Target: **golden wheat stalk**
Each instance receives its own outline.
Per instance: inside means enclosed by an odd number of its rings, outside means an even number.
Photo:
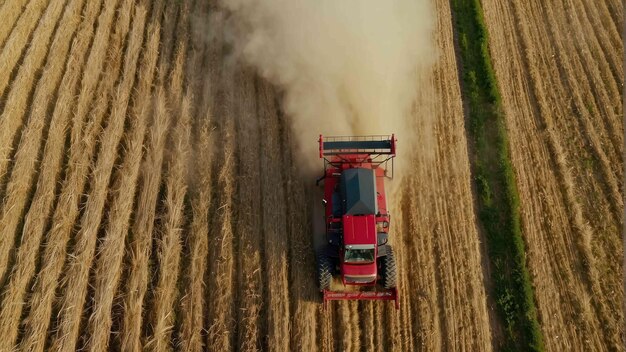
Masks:
[[[16,79],[9,94],[6,107],[0,118],[0,140],[6,142],[0,144],[0,175],[4,175],[7,170],[14,135],[21,125],[28,110],[27,104],[34,81],[34,73],[42,64],[48,52],[48,39],[64,6],[64,1],[58,1],[51,5],[46,12],[42,21],[42,25],[37,28],[34,39],[35,44],[30,46]],[[14,233],[18,225],[26,198],[25,194],[29,190],[30,180],[28,172],[32,173],[36,159],[40,138],[33,138],[31,132],[33,128],[40,131],[45,123],[45,110],[38,115],[32,115],[33,119],[27,121],[28,125],[20,141],[21,149],[15,157],[21,157],[21,163],[14,164],[13,181],[9,184],[3,199],[2,210],[0,214],[0,233],[4,234],[8,240],[0,242],[0,283],[7,269],[8,253],[13,244]],[[38,93],[52,96],[54,87],[50,86],[59,82],[42,82],[42,84],[48,83],[48,91]],[[40,100],[34,103],[42,103]],[[25,156],[29,160],[24,160]]]
[[[218,175],[217,186],[221,193],[218,200],[220,207],[214,216],[212,221],[215,225],[212,229],[214,236],[210,255],[214,258],[211,264],[212,279],[209,283],[209,289],[211,293],[211,303],[208,308],[208,319],[209,323],[207,344],[217,350],[229,350],[233,348],[231,339],[234,310],[232,304],[232,298],[235,290],[233,284],[234,276],[233,235],[233,199],[235,195],[236,188],[233,180],[235,176],[235,147],[234,134],[235,128],[233,119],[227,118],[223,125],[224,131],[223,142],[223,162]]]
[[[40,22],[41,14],[48,4],[48,0],[37,0],[29,2],[3,47],[0,56],[0,97],[4,94],[5,90],[8,85],[11,74],[23,51],[27,47],[28,41],[32,31]],[[52,15],[56,10],[55,7],[59,6],[63,7],[65,1],[53,1],[41,22],[43,27],[50,25],[50,23],[54,27],[56,20]],[[47,48],[47,41],[40,44],[32,40],[33,46],[38,46],[43,45]],[[40,35],[39,39],[43,40],[45,38]],[[40,31],[36,30],[35,35]],[[4,143],[5,139],[0,139]],[[33,71],[30,71],[31,76]],[[38,68],[31,68],[33,70]]]
[[[26,4],[28,0],[20,0],[8,1],[4,1],[0,3],[0,14],[2,14],[2,18],[3,20],[0,24],[0,47],[2,47],[5,41],[12,30],[15,24],[23,10],[24,5]]]
[[[130,214],[132,210],[139,169],[141,163],[143,143],[148,116],[150,112],[150,93],[158,52],[160,27],[159,23],[152,23],[148,31],[148,38],[140,68],[138,85],[132,111],[130,115],[131,123],[130,133],[126,137],[126,155],[114,187],[115,197],[112,204],[104,239],[98,253],[95,275],[93,312],[89,320],[88,330],[91,335],[88,344],[88,351],[104,351],[108,349],[110,330],[112,324],[111,311],[122,268],[125,238],[128,231]],[[136,15],[134,21],[140,21]]]
[[[158,64],[159,70],[158,84],[165,84],[165,80],[170,72],[171,68],[170,66],[173,59],[172,54],[176,47],[175,42],[178,32],[181,28],[177,28],[177,10],[179,10],[180,1],[172,2],[166,1],[167,6],[163,7],[162,35],[159,60]],[[180,98],[176,100],[176,102],[180,103]],[[170,92],[176,90],[171,88]]]
[[[174,303],[178,294],[177,287],[180,259],[180,253],[182,249],[181,238],[181,229],[184,219],[184,204],[187,188],[186,180],[190,145],[191,106],[192,94],[188,91],[182,100],[182,105],[175,100],[171,101],[173,106],[180,105],[179,115],[172,138],[173,148],[167,170],[166,187],[166,212],[162,236],[158,249],[159,273],[157,284],[155,288],[154,331],[147,344],[153,351],[159,351],[171,349],[171,331],[174,320]],[[170,80],[173,84],[173,89],[170,95],[173,100],[181,96],[187,40],[186,34],[182,32],[182,41],[176,52],[176,59]],[[182,17],[179,21],[179,28],[187,25],[186,17]],[[181,8],[181,14],[185,14],[188,10],[186,1]]]
[[[57,86],[63,72],[65,56],[61,55],[49,58],[34,95],[32,113],[19,145],[11,180],[7,188],[5,204],[0,221],[0,225],[3,229],[0,233],[6,234],[7,238],[14,238],[17,224],[21,219],[21,214],[24,208],[35,166],[35,158],[42,142],[42,133],[48,108],[51,102],[53,93]],[[4,303],[0,307],[0,336],[5,336],[0,341],[0,350],[7,350],[12,348],[17,337],[19,320],[22,310],[22,302],[24,298],[26,286],[34,274],[36,257],[41,238],[41,233],[23,236],[22,241],[16,256],[16,263],[10,277],[10,281],[2,299]],[[50,51],[61,54],[68,52],[71,38],[80,22],[84,0],[73,0],[67,6],[51,47]],[[77,52],[71,52],[70,61],[72,57]],[[36,196],[33,203],[37,201]],[[38,215],[42,217],[43,212]]]
[[[93,154],[96,136],[100,129],[100,123],[107,109],[110,92],[119,74],[119,68],[121,60],[122,40],[128,29],[128,23],[118,23],[114,37],[109,43],[109,35],[117,3],[116,1],[105,1],[98,20],[98,25],[85,67],[88,72],[91,68],[90,64],[97,61],[93,56],[105,56],[106,48],[110,45],[107,75],[100,85],[99,94],[85,133],[81,138],[85,115],[73,114],[70,153],[65,179],[52,220],[53,225],[48,233],[40,270],[34,287],[29,314],[25,321],[25,334],[20,345],[24,349],[38,351],[43,350],[47,337],[46,333],[51,319],[52,304],[58,284],[58,280],[66,258],[66,246],[79,210],[78,200],[83,191],[89,163]],[[77,99],[91,101],[93,97],[80,95]],[[86,42],[79,42],[89,47],[89,36],[86,36]],[[35,221],[37,229],[45,226]]]
[[[172,16],[166,16],[165,21],[166,25],[162,26],[163,39],[161,45],[158,74],[158,85],[154,99],[154,107],[153,120],[149,130],[145,159],[141,166],[141,183],[135,213],[136,215],[132,225],[132,240],[129,245],[129,257],[127,285],[123,301],[123,319],[121,335],[121,349],[127,351],[142,351],[142,334],[144,299],[148,289],[148,283],[150,279],[149,264],[151,252],[154,223],[162,169],[164,149],[170,124],[170,111],[167,106],[167,95],[164,87],[165,79],[169,64],[169,60],[163,58],[165,52],[170,51],[164,43],[172,43],[171,37],[175,28],[167,25]],[[164,2],[160,1],[156,4],[159,16],[163,10]],[[167,9],[176,7],[177,3],[167,2]]]
[[[178,293],[177,288],[181,250],[182,250],[181,237],[181,230],[184,220],[184,202],[187,188],[186,183],[186,174],[189,145],[190,121],[190,96],[186,95],[183,99],[179,120],[175,129],[174,150],[168,169],[168,176],[166,182],[167,195],[165,203],[166,207],[165,223],[162,232],[162,237],[158,248],[159,270],[159,277],[155,288],[154,327],[154,334],[147,343],[151,350],[156,351],[171,350],[171,331],[174,324],[175,301]]]
[[[53,340],[51,349],[57,351],[75,351],[83,309],[89,277],[89,270],[94,256],[98,231],[102,218],[104,205],[107,198],[109,182],[117,155],[117,148],[124,131],[124,123],[126,119],[126,113],[135,79],[139,54],[142,46],[146,11],[144,7],[137,5],[127,44],[121,81],[116,88],[116,94],[113,102],[111,115],[100,140],[101,146],[99,154],[93,170],[91,187],[85,209],[81,219],[73,254],[71,255],[64,279],[66,291],[61,300],[61,308],[58,323],[58,330]],[[118,17],[125,23],[130,19],[121,19],[125,16],[130,17],[132,3],[124,2]]]
[[[52,33],[65,5],[65,0],[52,2],[43,15],[39,26],[35,29],[32,40],[17,71],[17,75],[12,83],[4,105],[4,110],[0,116],[0,183],[6,178],[15,138],[28,110],[28,105],[37,71],[43,64],[48,52],[48,46]],[[19,29],[29,32],[25,35],[21,33],[15,33],[9,39],[6,46],[0,55],[0,96],[2,96],[17,62],[22,55],[30,29],[26,28]],[[12,245],[12,241],[3,241],[0,245],[0,279],[4,273],[6,256],[5,249],[7,245]],[[37,22],[41,11],[37,12],[30,11],[28,14],[35,17],[33,27]]]
[[[130,254],[129,275],[127,279],[127,289],[124,298],[124,318],[122,332],[122,350],[129,351],[142,351],[141,337],[143,302],[148,287],[149,277],[149,262],[158,191],[161,183],[161,170],[163,159],[163,154],[169,123],[169,112],[166,106],[166,95],[164,89],[161,85],[156,91],[153,121],[149,134],[146,157],[141,167],[141,173],[142,179],[135,212],[136,216],[132,225],[133,240],[130,244]]]
[[[212,162],[210,122],[210,110],[207,106],[206,116],[201,116],[200,126],[195,138],[197,145],[194,155],[194,167],[196,171],[192,203],[192,217],[188,242],[190,257],[187,277],[189,284],[185,291],[181,300],[182,310],[181,332],[180,335],[182,351],[197,351],[203,348],[202,334],[204,327],[204,311],[205,301],[204,297],[206,264],[208,254],[209,210],[211,199],[211,166]]]
[[[74,40],[68,60],[64,65],[66,70],[60,85],[65,88],[59,91],[51,121],[42,159],[36,191],[25,219],[24,226],[22,232],[22,237],[30,239],[38,243],[43,235],[43,230],[52,206],[55,186],[61,167],[65,137],[65,131],[68,125],[70,110],[73,105],[73,93],[77,85],[84,62],[84,56],[89,48],[88,44],[93,34],[92,28],[100,8],[100,2],[91,0],[82,15],[84,20],[81,24],[76,37]],[[37,113],[44,105],[36,105],[31,115]],[[52,65],[57,65],[55,60]]]

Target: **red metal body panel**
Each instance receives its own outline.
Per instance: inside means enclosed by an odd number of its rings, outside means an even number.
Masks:
[[[371,286],[376,283],[376,279],[377,271],[376,262],[357,264],[348,264],[344,263],[342,257],[341,262],[342,281],[344,285],[365,286]],[[354,278],[359,278],[357,277],[365,278],[373,276],[373,280],[368,282],[350,282],[346,280],[346,276]]]
[[[324,305],[325,309],[327,305],[327,301],[342,300],[387,300],[394,301],[395,308],[399,310],[399,294],[396,288],[382,291],[367,291],[345,292],[337,292],[326,290],[323,291]]]
[[[370,215],[356,216],[344,215],[342,218],[343,225],[344,243],[346,245],[370,244],[375,245],[376,243],[376,230],[375,215]]]

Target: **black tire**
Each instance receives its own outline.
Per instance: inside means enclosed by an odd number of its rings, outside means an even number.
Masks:
[[[394,254],[391,246],[388,246],[388,250],[387,255],[381,258],[381,285],[386,289],[395,288],[397,283],[397,277],[396,264]]]
[[[332,278],[332,264],[329,258],[325,255],[319,254],[317,259],[318,269],[318,282],[320,290],[326,290],[330,289]]]

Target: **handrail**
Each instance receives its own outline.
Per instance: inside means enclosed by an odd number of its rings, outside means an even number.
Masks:
[[[395,156],[396,144],[396,139],[394,134],[390,135],[377,135],[355,136],[326,136],[320,135],[319,140],[319,147],[320,157],[344,154],[365,154],[388,155]]]

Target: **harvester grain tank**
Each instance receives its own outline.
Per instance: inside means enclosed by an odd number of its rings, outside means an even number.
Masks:
[[[331,300],[393,300],[395,305],[399,309],[396,275],[396,265],[393,250],[388,242],[390,221],[390,215],[388,211],[384,184],[385,178],[393,178],[393,162],[396,152],[396,136],[362,136],[326,137],[319,135],[319,155],[324,161],[324,174],[316,183],[324,183],[324,197],[322,201],[325,207],[326,243],[317,253],[318,275],[319,287],[323,294],[324,307]],[[343,290],[331,290],[334,277],[340,277]]]

